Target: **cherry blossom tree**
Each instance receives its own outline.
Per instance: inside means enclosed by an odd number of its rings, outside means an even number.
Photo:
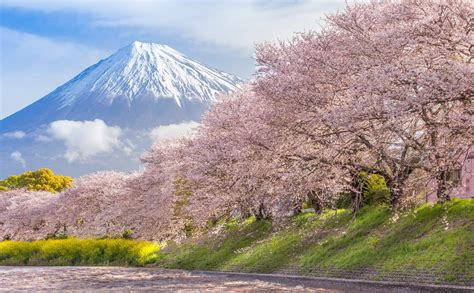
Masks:
[[[57,197],[46,191],[33,191],[25,189],[13,189],[13,190],[2,192],[0,198],[0,240],[25,240],[43,238],[52,230],[51,227],[45,227],[46,224],[43,219],[46,214],[45,212],[50,209]],[[43,230],[49,230],[46,232]]]
[[[368,171],[384,175],[391,188],[393,206],[397,204],[404,191],[405,186],[414,170],[421,169],[427,172],[427,178],[445,179],[449,166],[457,166],[460,158],[472,144],[472,66],[470,54],[472,47],[472,32],[469,22],[472,17],[473,4],[465,1],[392,1],[348,6],[345,11],[328,18],[329,26],[320,33],[312,32],[301,34],[290,42],[261,45],[257,53],[261,77],[256,83],[257,92],[276,106],[287,111],[276,118],[287,129],[319,140],[323,137],[332,137],[330,145],[348,156],[345,166],[351,169]],[[282,119],[287,113],[294,113],[292,118]],[[446,182],[437,185],[446,191]],[[316,130],[324,129],[323,133],[317,134]]]
[[[0,201],[0,238],[20,240],[42,239],[59,235],[75,236],[83,238],[110,237],[121,237],[125,231],[132,231],[132,237],[151,240],[167,240],[177,237],[178,231],[172,221],[171,204],[160,184],[155,185],[152,189],[147,187],[146,177],[141,173],[128,174],[111,171],[96,173],[79,178],[73,187],[53,197],[49,192],[19,190],[15,190],[3,192]]]
[[[366,120],[375,121],[386,135],[393,137],[389,148],[396,149],[393,165],[398,167],[398,173],[407,174],[395,183],[402,187],[408,175],[419,167],[426,171],[429,179],[435,179],[438,184],[438,195],[440,200],[448,199],[448,193],[451,186],[447,175],[459,167],[460,159],[472,146],[474,134],[473,129],[473,95],[472,82],[474,75],[472,64],[472,53],[473,35],[471,23],[474,10],[471,1],[398,1],[393,3],[355,6],[348,9],[345,15],[333,16],[330,20],[333,25],[343,30],[346,35],[348,43],[355,39],[360,40],[360,44],[354,51],[347,47],[348,57],[359,64],[366,64],[364,70],[357,70],[353,75],[361,77],[360,82],[365,81],[365,87],[351,88],[360,108],[359,115],[364,115]]]

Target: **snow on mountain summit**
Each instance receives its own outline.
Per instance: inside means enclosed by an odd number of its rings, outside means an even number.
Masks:
[[[104,102],[110,102],[116,98],[125,98],[130,104],[136,97],[143,96],[158,98],[173,98],[180,107],[183,99],[191,100],[195,99],[207,102],[214,101],[217,94],[235,90],[238,84],[242,82],[239,78],[223,72],[209,68],[187,57],[181,53],[168,46],[154,43],[144,43],[136,41],[121,49],[111,56],[88,68],[72,80],[56,90],[51,94],[57,94],[57,98],[62,101],[62,106],[68,106],[73,104],[82,97],[87,97],[93,95]]]
[[[203,114],[212,104],[219,94],[236,90],[243,81],[237,77],[205,66],[168,46],[152,43],[133,42],[110,56],[87,68],[72,79],[30,105],[0,121],[0,170],[0,174],[16,174],[22,172],[24,164],[33,169],[47,166],[61,173],[77,176],[100,170],[117,170],[128,171],[137,169],[139,155],[149,148],[154,139],[178,135],[191,125],[197,125]]]
[[[80,121],[100,119],[110,125],[138,129],[143,129],[187,121],[199,121],[202,114],[216,98],[218,94],[236,90],[243,81],[237,77],[208,67],[187,57],[169,46],[152,43],[133,42],[107,58],[102,60],[86,69],[69,81],[29,106],[0,121],[0,132],[20,131],[33,131],[41,126],[47,127],[51,122],[58,120],[69,120]]]

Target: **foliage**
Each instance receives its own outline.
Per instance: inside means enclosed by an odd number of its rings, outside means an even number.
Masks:
[[[47,235],[45,239],[48,240],[55,240],[68,239],[69,237],[68,235],[63,232],[58,232],[58,233]]]
[[[385,181],[384,177],[377,174],[368,174],[365,172],[361,172],[359,175],[363,181],[362,191],[363,195],[363,204],[366,205],[377,204],[381,204],[385,203],[386,204],[390,203],[390,191]]]
[[[68,265],[100,265],[143,266],[156,260],[160,249],[160,245],[150,242],[126,240],[122,239],[86,240],[70,238],[71,239],[53,240],[45,240],[29,242],[13,241],[6,241],[0,242],[0,265],[59,265],[63,266]]]
[[[11,176],[7,178],[0,181],[0,191],[4,190],[13,189],[18,189],[25,188],[29,190],[37,191],[41,190],[51,192],[60,192],[67,188],[71,187],[73,182],[72,178],[68,176],[64,176],[59,174],[55,175],[53,171],[47,168],[43,168],[35,171],[28,171],[18,175]]]
[[[124,239],[131,239],[133,238],[134,230],[130,229],[126,229],[122,234],[121,238],[122,237]]]
[[[335,203],[335,207],[339,209],[344,209],[351,208],[352,204],[352,194],[348,192],[344,192],[343,194],[342,192]]]
[[[268,221],[256,221],[254,217],[235,223],[234,218],[229,219],[233,228],[223,230],[225,234],[218,235],[211,233],[179,245],[172,244],[161,250],[158,244],[142,241],[119,239],[85,240],[71,238],[59,240],[45,240],[28,242],[14,241],[0,241],[0,265],[131,265],[138,266],[155,264],[167,268],[218,270],[235,270],[251,272],[277,272],[287,267],[295,266],[304,271],[320,268],[351,270],[374,268],[380,277],[395,270],[427,270],[437,272],[440,281],[455,281],[460,273],[472,276],[474,259],[471,249],[474,214],[474,199],[456,200],[441,204],[427,204],[402,214],[397,218],[384,206],[362,208],[355,220],[349,210],[327,211],[321,214],[307,213],[294,216],[292,224],[278,232],[272,232],[272,223]]]
[[[288,146],[278,147],[279,151],[291,158],[300,158],[309,170],[323,170],[320,166],[311,166],[313,159],[330,166],[340,166],[354,177],[361,171],[384,175],[391,190],[391,204],[395,208],[408,187],[410,176],[418,169],[426,170],[426,178],[419,178],[416,184],[422,184],[431,180],[438,181],[438,187],[449,186],[444,175],[454,168],[458,168],[462,157],[472,145],[472,87],[469,82],[473,77],[469,50],[472,33],[468,21],[474,10],[472,1],[439,1],[383,1],[350,5],[342,12],[328,17],[328,25],[321,33],[315,32],[302,33],[290,41],[277,44],[263,44],[256,50],[260,74],[255,83],[254,91],[273,112],[264,117],[272,127],[278,127],[288,138]],[[325,151],[320,158],[313,150],[319,146]],[[447,191],[439,189],[440,200],[444,200]]]

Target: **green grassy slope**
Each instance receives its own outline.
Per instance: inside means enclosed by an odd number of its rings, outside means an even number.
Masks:
[[[387,207],[364,207],[355,218],[348,210],[329,211],[320,215],[312,213],[300,214],[292,219],[292,224],[278,232],[272,232],[271,222],[248,220],[242,223],[228,223],[225,237],[205,235],[196,240],[180,245],[172,245],[161,251],[157,265],[168,268],[212,270],[230,270],[267,273],[284,271],[288,268],[296,268],[299,273],[310,273],[314,271],[329,270],[337,272],[355,272],[370,269],[375,272],[374,279],[382,279],[396,272],[402,271],[409,275],[427,272],[433,280],[441,282],[456,282],[461,278],[474,281],[474,199],[454,200],[448,204],[425,205],[394,217]]]

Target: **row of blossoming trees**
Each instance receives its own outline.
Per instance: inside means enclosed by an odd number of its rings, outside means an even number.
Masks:
[[[101,173],[80,179],[76,187],[51,200],[25,222],[25,214],[3,213],[3,234],[27,235],[17,231],[55,231],[62,229],[80,235],[119,233],[121,229],[136,229],[138,237],[162,239],[172,237],[187,224],[204,225],[211,220],[228,214],[253,215],[260,217],[283,218],[296,212],[308,198],[317,210],[332,206],[341,195],[350,193],[354,209],[360,205],[360,173],[364,172],[383,176],[390,190],[390,203],[394,209],[420,187],[434,184],[439,201],[449,200],[450,174],[462,165],[462,159],[473,145],[474,129],[473,85],[474,23],[474,4],[466,0],[398,0],[349,5],[343,12],[329,16],[324,29],[299,34],[289,41],[257,46],[258,71],[253,82],[239,91],[222,97],[204,117],[202,125],[193,137],[166,143],[158,143],[142,158],[147,167],[143,172],[131,175]],[[10,207],[16,195],[10,194]],[[12,219],[18,220],[23,226],[13,223]],[[25,203],[21,208],[30,212]]]
[[[440,1],[381,1],[350,6],[343,12],[328,17],[328,25],[320,32],[301,33],[290,41],[273,44],[263,44],[257,48],[258,74],[250,86],[219,101],[204,118],[202,127],[195,137],[170,145],[157,144],[145,158],[148,168],[143,177],[149,180],[165,169],[167,176],[188,178],[193,186],[190,208],[193,218],[204,221],[214,215],[238,208],[256,214],[284,215],[300,206],[302,201],[310,197],[319,205],[326,205],[345,192],[353,193],[355,206],[359,201],[359,175],[362,171],[384,176],[391,193],[391,204],[394,209],[410,191],[434,182],[439,201],[449,200],[449,191],[452,186],[450,175],[459,168],[465,155],[474,143],[474,110],[473,101],[474,7],[471,1]]]

